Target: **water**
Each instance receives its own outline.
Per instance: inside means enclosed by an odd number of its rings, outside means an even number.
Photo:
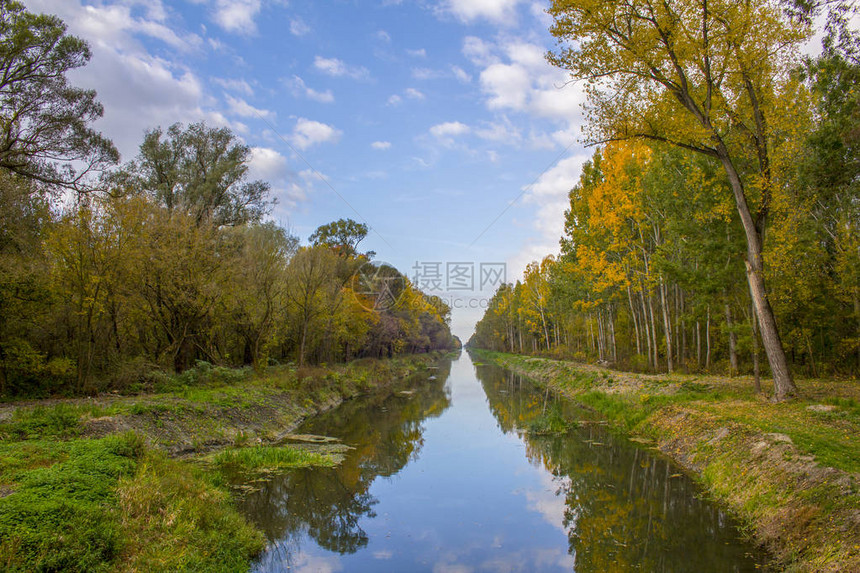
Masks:
[[[255,566],[254,571],[431,571],[435,573],[569,571],[581,573],[610,571],[723,572],[755,571],[763,556],[742,540],[735,524],[719,507],[699,497],[699,489],[670,462],[637,445],[613,436],[590,415],[565,402],[557,402],[527,381],[495,366],[474,365],[467,353],[458,359],[441,363],[434,380],[425,375],[408,386],[414,393],[356,399],[300,428],[297,432],[334,436],[355,447],[339,468],[299,470],[274,478],[242,501],[242,511],[266,532],[270,544]],[[534,436],[523,431],[543,409],[562,409],[573,418],[587,421],[578,429],[562,435]]]

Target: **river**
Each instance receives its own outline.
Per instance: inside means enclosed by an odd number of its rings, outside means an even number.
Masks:
[[[241,501],[241,511],[264,530],[270,543],[252,570],[262,572],[430,571],[437,573],[565,571],[725,572],[755,571],[766,557],[751,544],[743,540],[735,522],[717,505],[702,498],[701,490],[671,462],[646,447],[615,436],[590,413],[549,395],[523,378],[495,366],[476,363],[464,352],[458,359],[441,361],[437,370],[419,375],[392,396],[373,395],[355,399],[305,424],[298,432],[336,437],[354,448],[339,467],[296,470],[274,477]],[[527,432],[529,422],[544,411],[555,411],[580,421],[579,427],[564,434],[538,435]]]

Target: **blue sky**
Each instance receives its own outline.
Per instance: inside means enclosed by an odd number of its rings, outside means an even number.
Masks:
[[[92,63],[72,75],[75,84],[96,89],[106,112],[98,127],[116,142],[125,160],[133,159],[145,129],[203,120],[211,124],[230,126],[253,150],[252,175],[270,182],[279,202],[272,216],[306,241],[317,226],[345,216],[364,221],[374,230],[362,246],[411,276],[416,263],[474,263],[476,276],[481,263],[507,263],[507,280],[518,279],[526,263],[556,251],[568,192],[589,152],[580,145],[582,86],[566,84],[566,74],[548,65],[542,56],[555,43],[548,33],[547,2],[527,0],[337,0],[312,2],[251,0],[121,1],[25,0],[30,11],[55,13],[66,21],[71,32],[91,42]],[[494,289],[439,293],[454,305],[454,332],[467,339],[482,310],[479,305]]]

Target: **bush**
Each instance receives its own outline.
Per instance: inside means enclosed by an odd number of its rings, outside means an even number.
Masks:
[[[45,397],[58,392],[70,391],[74,387],[75,377],[75,362],[67,358],[56,358],[48,359],[46,355],[32,348],[30,344],[24,340],[14,339],[4,344],[3,368],[5,369],[7,384],[5,391],[9,396],[26,395],[30,397]]]
[[[136,394],[152,390],[158,385],[164,382],[168,377],[157,365],[150,362],[145,358],[141,356],[123,361],[115,365],[111,370],[111,374],[108,380],[108,387],[123,393]]]

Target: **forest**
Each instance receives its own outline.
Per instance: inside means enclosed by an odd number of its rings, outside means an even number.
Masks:
[[[772,375],[778,399],[795,393],[794,376],[857,376],[860,370],[860,43],[851,3],[757,2],[607,3],[555,0],[549,10],[560,48],[546,57],[587,86],[586,132],[595,150],[571,190],[559,254],[529,264],[521,281],[498,288],[469,345],[499,351],[550,355],[640,371],[743,374]],[[821,53],[811,57],[800,50],[824,21]]]
[[[136,159],[120,165],[116,147],[91,126],[105,112],[93,91],[71,86],[66,73],[85,65],[92,55],[86,42],[67,33],[65,24],[56,16],[33,14],[17,2],[0,2],[0,97],[3,120],[0,124],[0,396],[38,396],[146,389],[165,374],[182,372],[201,362],[219,366],[260,368],[281,362],[313,364],[452,348],[455,342],[449,330],[450,310],[439,298],[425,296],[394,268],[372,262],[373,254],[357,250],[370,229],[364,224],[345,218],[319,227],[307,244],[268,217],[274,202],[268,182],[248,178],[251,148],[227,128],[197,123],[153,128],[145,134]]]

